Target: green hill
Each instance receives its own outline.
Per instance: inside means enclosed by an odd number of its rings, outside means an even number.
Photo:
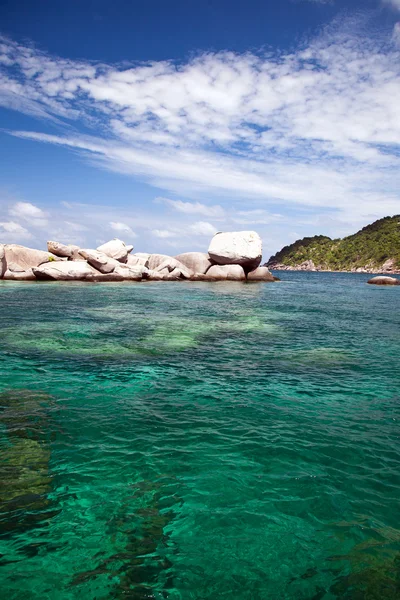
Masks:
[[[284,248],[269,259],[267,266],[271,268],[301,268],[305,269],[308,265],[301,265],[307,261],[312,261],[316,269],[346,271],[361,269],[372,271],[387,270],[400,270],[400,214],[392,217],[385,217],[365,227],[353,235],[340,239],[332,239],[326,236],[305,237]]]

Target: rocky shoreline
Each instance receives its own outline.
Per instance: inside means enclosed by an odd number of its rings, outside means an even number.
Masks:
[[[400,274],[400,269],[395,269],[393,260],[388,260],[379,268],[372,267],[367,265],[364,267],[359,267],[348,270],[343,269],[338,271],[324,268],[320,265],[316,266],[312,260],[307,260],[300,264],[294,265],[287,265],[280,263],[269,262],[264,265],[270,269],[278,271],[294,271],[317,272],[327,272],[354,273],[377,274],[393,275]]]
[[[197,281],[249,281],[273,282],[279,279],[274,277],[266,266],[260,266],[262,255],[262,244],[260,236],[255,231],[242,231],[240,232],[221,232],[214,235],[209,246],[207,253],[197,252],[188,252],[173,256],[162,254],[132,253],[134,247],[116,238],[94,249],[83,248],[70,244],[65,244],[55,241],[47,241],[47,251],[38,250],[15,244],[0,244],[0,279],[16,281],[31,281],[42,280],[100,282],[145,281],[176,281],[180,280]]]

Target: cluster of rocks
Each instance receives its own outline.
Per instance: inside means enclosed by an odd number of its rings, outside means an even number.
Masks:
[[[48,252],[37,250],[14,244],[0,244],[0,278],[8,280],[69,280],[102,281],[180,280],[209,281],[231,280],[242,281],[272,281],[276,280],[267,267],[260,267],[262,252],[262,243],[258,233],[251,231],[218,233],[211,240],[208,253],[190,252],[172,256],[162,254],[132,253],[133,247],[116,238],[94,249],[86,249],[53,241],[47,242]]]
[[[394,278],[396,277],[384,276],[377,276],[372,278],[366,283],[370,284],[381,285],[400,285],[400,279]]]
[[[299,264],[293,266],[280,263],[269,262],[264,265],[273,270],[296,271],[321,272],[331,272],[331,270],[325,268],[321,265],[315,265],[313,260],[309,259]],[[347,272],[372,274],[377,273],[399,274],[400,270],[396,268],[396,264],[394,259],[389,259],[379,267],[374,266],[373,263],[367,264],[363,267],[354,267]]]

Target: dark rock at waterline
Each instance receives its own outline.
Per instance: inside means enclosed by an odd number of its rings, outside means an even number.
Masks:
[[[379,285],[400,285],[400,279],[394,278],[396,277],[382,276],[377,276],[372,278],[366,283],[370,284]]]

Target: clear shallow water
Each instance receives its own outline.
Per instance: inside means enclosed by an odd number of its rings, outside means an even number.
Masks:
[[[201,283],[103,284],[0,283],[0,404],[2,408],[0,486],[0,597],[10,600],[92,600],[128,598],[179,599],[371,599],[400,598],[400,393],[400,289],[365,286],[368,276],[360,274],[284,273],[280,284]]]

